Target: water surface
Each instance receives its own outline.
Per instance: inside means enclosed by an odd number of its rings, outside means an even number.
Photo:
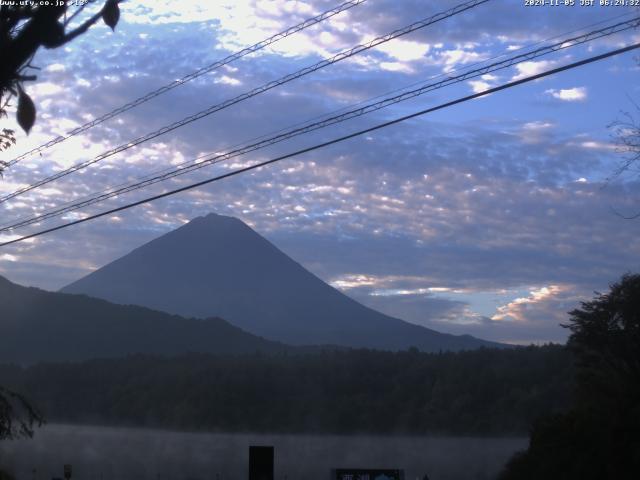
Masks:
[[[58,425],[48,425],[38,431],[33,439],[0,443],[0,463],[16,474],[18,480],[49,480],[54,477],[62,477],[64,463],[73,464],[73,480],[143,480],[248,479],[248,445],[273,445],[275,449],[275,479],[309,479],[329,480],[331,468],[351,467],[372,468],[400,468],[405,470],[407,480],[421,478],[427,472],[430,480],[475,480],[494,478],[513,452],[526,448],[526,438],[473,438],[461,437],[294,435],[187,433],[152,430]]]

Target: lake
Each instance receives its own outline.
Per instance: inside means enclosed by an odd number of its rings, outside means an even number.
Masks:
[[[275,449],[275,479],[309,479],[329,480],[331,468],[399,468],[405,470],[406,480],[421,479],[426,472],[431,480],[477,480],[494,478],[511,455],[527,446],[527,438],[497,438],[343,435],[279,435],[255,434],[188,433],[141,429],[56,425],[49,425],[37,431],[34,439],[0,443],[0,464],[16,474],[18,480],[49,480],[54,477],[63,477],[63,464],[73,465],[73,480],[148,480],[248,479],[248,445],[273,445]]]

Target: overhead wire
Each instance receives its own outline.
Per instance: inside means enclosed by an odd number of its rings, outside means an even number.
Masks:
[[[79,163],[6,195],[0,197],[0,203],[3,203],[22,194],[30,191],[85,168],[98,162],[179,128],[236,104],[323,68],[395,39],[486,3],[491,0],[470,0],[444,11],[418,21],[392,32],[356,46],[276,80],[266,83],[250,91],[210,107],[117,147],[101,154],[94,158]]]
[[[613,50],[575,62],[516,80],[469,95],[407,115],[321,143],[292,152],[272,159],[256,163],[252,165],[156,195],[70,222],[36,232],[14,239],[0,243],[0,248],[67,228],[148,203],[234,176],[276,163],[280,161],[323,148],[415,118],[420,116],[510,88],[568,70],[592,63],[640,48],[640,42],[631,45]]]
[[[283,39],[350,9],[365,2],[367,0],[350,0],[306,20],[261,41],[214,62],[160,87],[144,95],[78,127],[14,158],[6,163],[7,168],[11,166],[33,154],[41,152],[70,138],[86,131],[112,118],[138,106],[173,89],[242,58],[265,48]]]
[[[447,86],[501,70],[535,58],[579,45],[640,26],[640,16],[631,19],[573,37],[562,39],[554,43],[489,64],[479,68],[472,69],[455,76],[449,75],[439,82],[427,84],[415,89],[362,106],[300,127],[282,131],[277,135],[222,153],[217,153],[212,157],[200,156],[194,161],[185,162],[174,169],[166,169],[154,176],[148,176],[138,182],[125,184],[75,202],[60,206],[41,214],[17,220],[0,228],[1,233],[36,223],[80,209],[154,184],[172,178],[258,150],[304,134],[358,117]]]

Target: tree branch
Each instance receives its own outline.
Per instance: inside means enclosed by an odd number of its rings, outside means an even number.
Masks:
[[[57,48],[69,42],[85,32],[101,18],[102,14],[102,10],[95,14],[81,25],[75,29],[61,37],[59,40],[46,47],[47,48]]]

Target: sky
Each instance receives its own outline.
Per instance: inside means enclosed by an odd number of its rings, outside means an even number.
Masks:
[[[0,274],[17,283],[55,290],[202,214],[213,212],[238,217],[316,275],[358,301],[383,312],[440,331],[520,344],[566,341],[568,313],[629,272],[638,272],[640,221],[622,218],[640,212],[640,184],[636,171],[615,174],[625,159],[611,124],[639,114],[638,50],[482,97],[181,194],[28,241],[0,248]],[[280,86],[1,204],[0,221],[4,224],[166,168],[170,168],[328,114],[461,73],[500,59],[638,16],[638,10],[616,6],[525,6],[525,1],[492,0],[487,3]],[[146,0],[122,3],[122,17],[114,33],[102,23],[60,50],[41,50],[35,58],[37,81],[25,85],[39,112],[30,136],[18,131],[18,144],[1,157],[6,161],[142,95],[338,4],[337,0],[227,0],[202,2]],[[457,5],[458,1],[368,0],[356,7],[190,82],[9,168],[0,181],[0,194],[6,194],[147,133],[360,44]],[[323,142],[507,82],[640,41],[640,31],[629,30],[447,87],[334,126],[308,134],[46,222],[0,234],[0,240],[10,239]],[[2,127],[15,128],[12,113]]]

